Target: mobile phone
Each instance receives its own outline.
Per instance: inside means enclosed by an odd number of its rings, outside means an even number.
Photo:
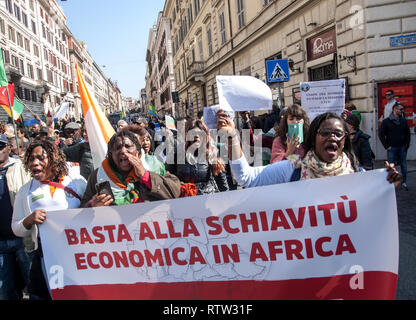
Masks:
[[[110,195],[114,201],[114,198],[115,200],[109,181],[105,181],[100,183],[99,183],[95,186],[97,194],[101,195],[102,194]]]
[[[297,124],[288,124],[288,131],[287,135],[288,139],[291,139],[292,136],[296,137],[300,137],[299,138],[300,143],[303,143],[304,138],[303,131],[303,123],[299,123]]]

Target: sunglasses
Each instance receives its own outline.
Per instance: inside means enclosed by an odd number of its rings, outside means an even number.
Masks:
[[[393,94],[387,93],[386,92],[385,96],[391,96]]]
[[[318,134],[323,138],[325,139],[329,139],[333,134],[334,136],[338,141],[342,140],[346,136],[344,132],[335,130],[323,129],[322,130],[318,130]]]
[[[0,151],[7,147],[7,144],[0,144]]]

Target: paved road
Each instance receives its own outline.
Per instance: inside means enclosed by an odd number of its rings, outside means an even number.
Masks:
[[[396,299],[401,300],[416,300],[416,161],[408,161],[408,179],[407,183],[409,187],[409,191],[406,191],[400,187],[396,191],[398,211],[399,221],[399,243],[400,247],[399,254],[399,274],[397,291],[396,295]],[[381,167],[382,163],[378,162],[375,167]]]
[[[416,299],[416,171],[413,171],[408,174],[408,180],[409,192],[399,188],[396,192],[397,197],[399,221],[399,238],[400,244],[399,267],[399,274],[396,298],[400,300],[412,300]]]

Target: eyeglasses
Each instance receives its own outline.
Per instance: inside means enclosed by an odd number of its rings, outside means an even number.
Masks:
[[[0,151],[1,151],[8,146],[6,145],[8,144],[0,144]]]
[[[339,141],[343,139],[346,136],[344,132],[342,131],[333,130],[325,129],[321,129],[323,130],[318,130],[318,134],[322,136],[321,137],[325,139],[329,139],[333,134],[335,138],[335,139]]]
[[[386,93],[385,96],[391,96],[393,94],[389,93]]]

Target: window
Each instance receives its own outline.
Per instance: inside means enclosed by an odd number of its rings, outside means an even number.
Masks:
[[[213,54],[212,41],[211,26],[208,26],[207,31],[208,50],[208,55],[211,56]]]
[[[238,21],[239,29],[240,29],[245,26],[245,15],[244,4],[244,0],[237,0],[237,11]]]
[[[24,62],[21,58],[20,60],[20,71],[24,76],[25,74]]]
[[[192,7],[190,7],[187,9],[188,13],[188,19],[189,29],[190,29],[193,23],[193,16]]]
[[[268,5],[270,2],[271,4],[271,0],[263,0],[263,5],[264,7]]]
[[[2,49],[1,50],[4,63],[10,63],[10,58],[9,51]]]
[[[219,16],[220,33],[221,37],[221,43],[223,46],[226,42],[226,37],[225,20],[225,15],[224,11],[222,11]]]
[[[6,0],[6,8],[9,12],[9,13],[13,14],[13,9],[12,0]]]
[[[36,24],[35,21],[32,20],[32,30],[34,34],[37,34],[36,28]]]
[[[25,88],[24,91],[24,100],[26,100],[30,101],[31,95],[31,93],[29,89]]]
[[[32,89],[31,94],[31,101],[33,102],[37,102],[37,96],[36,91],[33,91]]]
[[[20,21],[21,21],[21,18],[20,7],[18,7],[15,3],[14,6],[14,14],[16,18]]]
[[[23,99],[23,88],[19,86],[18,85],[16,89],[17,95],[20,99]]]
[[[25,46],[25,50],[29,52],[30,54],[30,43],[29,39],[25,38],[24,41]]]
[[[43,80],[42,69],[38,68],[37,69],[37,76],[38,80]]]
[[[29,0],[29,6],[32,11],[34,11],[34,1],[33,0]]]
[[[21,47],[23,48],[23,39],[22,35],[18,32],[17,33],[17,44]]]
[[[185,63],[182,63],[182,71],[184,79],[185,82],[186,80],[186,74],[185,67]]]
[[[200,36],[198,40],[199,52],[200,60],[201,62],[204,61],[203,54],[203,47],[202,36]]]
[[[17,57],[13,55],[12,54],[11,59],[12,65],[17,68],[19,67],[19,61]]]
[[[28,22],[27,16],[26,13],[22,12],[22,21],[24,25],[28,28],[29,27]]]
[[[33,67],[32,65],[28,63],[27,66],[28,76],[32,79],[34,79],[34,74]]]
[[[4,21],[0,16],[0,32],[3,34],[5,34],[5,25]]]
[[[53,78],[52,71],[48,69],[47,70],[47,80],[49,83],[53,83]]]
[[[199,0],[194,0],[194,7],[195,17],[197,16],[200,10],[200,4]]]
[[[40,57],[39,51],[39,47],[38,46],[34,44],[33,46],[33,50],[34,54],[36,57]]]
[[[9,40],[10,40],[15,43],[16,41],[15,34],[15,30],[13,28],[9,26],[9,30],[8,28],[9,34]]]

